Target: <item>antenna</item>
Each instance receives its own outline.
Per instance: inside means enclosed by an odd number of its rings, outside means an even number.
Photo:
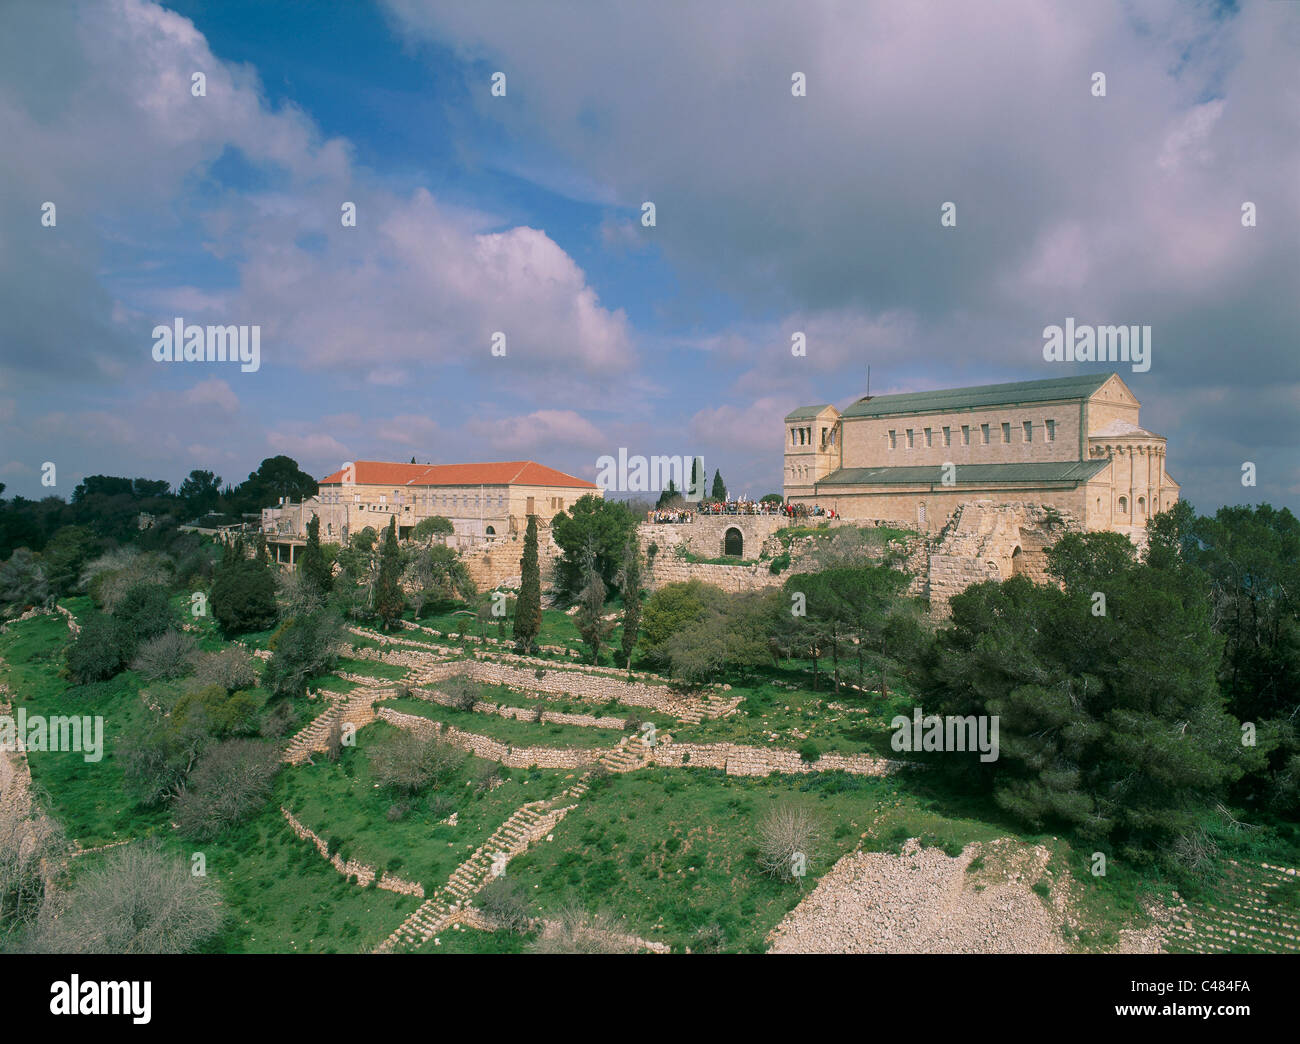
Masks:
[[[870,365],[867,365],[867,387],[866,391],[867,397],[870,397]]]

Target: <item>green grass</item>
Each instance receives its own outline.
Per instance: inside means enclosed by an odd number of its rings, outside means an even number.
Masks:
[[[884,781],[840,776],[833,785],[789,778],[741,779],[711,771],[685,772],[657,769],[599,779],[578,806],[556,827],[554,843],[537,845],[511,862],[509,871],[533,898],[535,914],[557,915],[567,902],[620,918],[627,931],[683,949],[695,945],[698,933],[717,924],[729,951],[763,951],[765,935],[793,908],[837,858],[853,848],[881,799],[891,788]],[[828,825],[824,851],[813,861],[802,886],[781,884],[761,874],[756,862],[755,824],[773,803],[789,796],[809,806]]]
[[[625,734],[619,730],[507,719],[495,714],[461,711],[428,701],[412,697],[380,701],[376,707],[387,707],[452,725],[461,730],[487,736],[511,747],[614,747]]]
[[[337,764],[320,757],[315,765],[304,765],[283,775],[275,802],[284,805],[305,825],[330,842],[331,851],[389,871],[401,877],[420,882],[429,891],[442,884],[459,864],[521,805],[551,797],[572,780],[571,774],[546,770],[506,770],[507,781],[491,790],[478,790],[471,782],[491,764],[468,755],[456,775],[436,790],[458,815],[455,827],[442,822],[451,812],[429,810],[428,793],[405,799],[373,784],[366,751],[396,728],[382,721],[360,730],[355,748],[345,748]],[[401,800],[411,805],[404,818],[391,823],[386,816],[390,806]]]

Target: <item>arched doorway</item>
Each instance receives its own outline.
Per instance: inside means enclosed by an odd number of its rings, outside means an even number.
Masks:
[[[740,530],[735,527],[728,528],[724,535],[724,546],[723,551],[724,555],[729,556],[741,557],[743,552],[743,536]]]
[[[1026,566],[1025,562],[1025,558],[1021,547],[1017,546],[1014,550],[1011,557],[1011,571],[1013,576],[1024,575]]]

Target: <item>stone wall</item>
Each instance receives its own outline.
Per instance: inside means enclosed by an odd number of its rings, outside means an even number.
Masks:
[[[400,894],[425,897],[423,885],[379,871],[373,866],[354,860],[344,861],[338,853],[330,854],[327,842],[300,822],[282,805],[280,810],[293,831],[301,839],[311,842],[323,858],[330,862],[339,873],[349,878],[354,878],[359,886],[368,887],[379,872],[378,888]]]
[[[929,557],[929,595],[932,614],[947,616],[949,600],[972,584],[988,580],[1002,580],[1014,575],[1024,575],[1036,582],[1049,582],[1046,570],[1046,549],[1067,532],[1084,532],[1084,526],[1076,516],[1040,503],[1016,502],[1006,503],[985,500],[966,503],[953,513],[936,540],[931,542]]]
[[[406,729],[424,738],[440,736],[447,741],[479,757],[497,762],[512,768],[576,769],[594,762],[598,752],[581,748],[513,747],[485,736],[467,732],[417,715],[407,714],[391,708],[378,708],[377,716],[395,726]]]

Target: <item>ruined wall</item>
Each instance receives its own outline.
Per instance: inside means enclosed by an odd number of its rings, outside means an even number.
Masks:
[[[931,612],[938,616],[947,616],[949,600],[975,582],[1006,579],[1013,575],[1024,575],[1036,582],[1047,582],[1046,549],[1067,532],[1084,532],[1084,526],[1077,516],[1040,503],[1016,502],[1006,503],[985,500],[970,502],[959,507],[949,518],[938,537],[930,543],[928,575]]]

